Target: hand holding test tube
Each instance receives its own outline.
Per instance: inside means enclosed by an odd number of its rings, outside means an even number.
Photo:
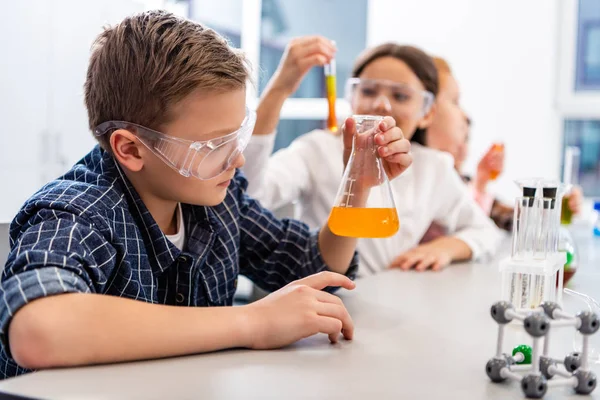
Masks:
[[[278,67],[268,85],[265,91],[280,94],[286,97],[291,96],[297,89],[308,72],[314,67],[323,66],[329,63],[335,56],[336,51],[335,42],[321,36],[306,36],[293,39],[287,45]]]

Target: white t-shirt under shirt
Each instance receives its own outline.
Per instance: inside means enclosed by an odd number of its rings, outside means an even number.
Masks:
[[[185,227],[183,221],[183,217],[181,204],[179,202],[177,208],[176,220],[177,232],[172,235],[166,235],[167,239],[173,243],[179,250],[183,250],[185,242]]]
[[[494,224],[482,211],[470,194],[467,187],[454,169],[452,157],[448,154],[412,143],[413,164],[403,174],[390,182],[400,221],[400,230],[393,237],[382,239],[360,239],[358,243],[362,274],[374,273],[386,268],[395,257],[417,245],[431,224],[435,222],[446,228],[451,235],[464,241],[472,249],[474,259],[493,254],[502,235]],[[271,155],[276,134],[254,135],[244,153],[247,161],[244,170],[249,182],[248,194],[261,202],[266,208],[277,209],[297,200],[300,207],[299,218],[313,228],[321,228],[328,219],[343,173],[343,145],[340,137],[321,130],[315,130],[298,138],[288,147]]]

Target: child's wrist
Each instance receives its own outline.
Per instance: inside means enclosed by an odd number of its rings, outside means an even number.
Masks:
[[[281,100],[285,100],[293,94],[293,89],[287,85],[279,81],[283,80],[279,75],[265,88],[263,97],[268,96]]]
[[[231,307],[234,314],[234,325],[236,328],[234,332],[235,337],[235,341],[239,347],[246,348],[252,348],[254,344],[257,332],[257,327],[258,325],[254,319],[251,307],[251,305],[244,305],[246,306],[235,307]]]
[[[473,187],[477,193],[481,194],[485,194],[487,186],[488,180],[484,178],[477,176],[473,184]]]

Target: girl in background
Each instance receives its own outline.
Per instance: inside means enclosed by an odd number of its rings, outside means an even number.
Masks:
[[[499,233],[494,225],[481,210],[454,169],[454,161],[451,155],[413,143],[411,151],[414,162],[407,171],[390,183],[396,203],[400,222],[399,232],[391,238],[379,239],[360,239],[358,244],[362,274],[375,273],[388,267],[422,271],[427,269],[440,270],[454,261],[468,260],[492,254],[495,250],[499,239]],[[295,90],[308,70],[315,65],[323,65],[331,60],[335,51],[330,41],[319,36],[293,40],[287,48],[279,67],[262,96],[257,111],[257,122],[252,139],[245,153],[248,167],[244,169],[249,181],[248,193],[268,208],[277,209],[297,200],[300,207],[299,218],[313,227],[320,226],[329,216],[343,172],[342,153],[342,140],[339,134],[321,130],[312,131],[298,138],[288,147],[271,155],[275,138],[275,132],[282,104]],[[438,91],[438,73],[432,59],[425,53],[414,47],[387,43],[367,50],[358,57],[347,85],[347,95],[354,114],[372,114],[393,117],[407,139],[420,134],[431,125],[435,112],[434,98]],[[433,221],[444,227],[447,234],[425,244],[418,244]]]

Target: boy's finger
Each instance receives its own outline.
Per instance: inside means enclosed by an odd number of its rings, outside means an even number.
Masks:
[[[328,271],[324,271],[304,278],[297,281],[297,283],[306,285],[313,288],[317,290],[321,290],[328,286],[335,287],[342,287],[349,290],[354,289],[355,283],[346,276],[336,273]]]
[[[333,294],[322,291],[317,291],[316,293],[316,297],[318,301],[325,303],[329,303],[341,306],[345,306],[344,305],[341,299]]]
[[[318,330],[322,333],[328,334],[331,343],[337,343],[340,334],[343,328],[342,322],[338,319],[324,316],[318,316]]]
[[[354,328],[354,324],[350,316],[345,307],[329,303],[320,303],[317,307],[317,312],[319,316],[334,318],[342,322],[341,329],[336,332],[340,333],[343,329],[344,336],[351,339],[353,336]]]

